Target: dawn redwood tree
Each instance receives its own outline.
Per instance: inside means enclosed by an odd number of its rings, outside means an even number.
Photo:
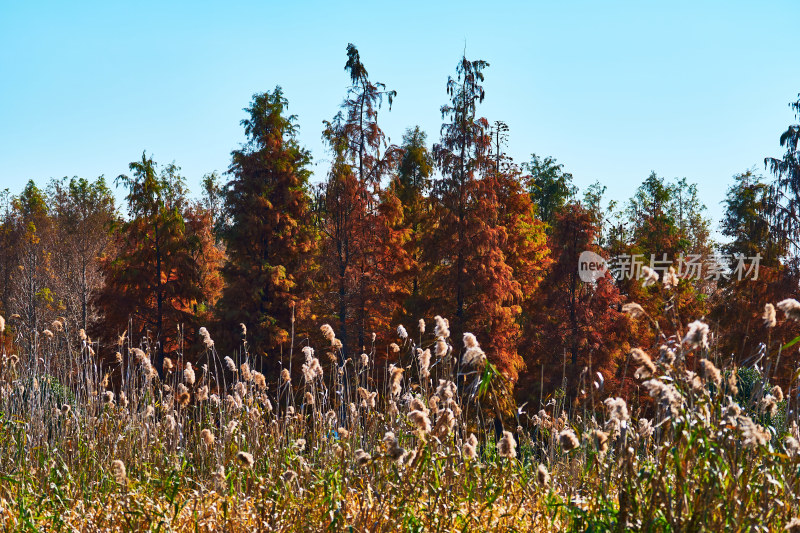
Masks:
[[[721,281],[712,301],[711,318],[718,324],[719,330],[720,353],[739,364],[755,356],[761,348],[762,343],[788,341],[796,335],[795,325],[783,323],[771,330],[766,327],[762,318],[765,303],[776,303],[788,297],[796,297],[798,284],[797,270],[786,259],[788,254],[787,243],[780,235],[771,231],[768,216],[770,197],[770,185],[752,171],[748,171],[734,176],[734,184],[730,186],[724,201],[725,211],[721,224],[721,233],[730,240],[722,246],[722,252],[730,256],[730,268],[737,268],[737,255],[745,257],[748,264],[757,253],[761,255],[757,280],[752,276],[739,280],[737,276]],[[787,350],[782,357],[783,363],[790,363],[794,369],[794,356]],[[784,368],[787,374],[792,371],[788,368]]]
[[[224,283],[222,272],[226,257],[224,248],[218,241],[213,211],[206,207],[204,202],[190,202],[184,211],[184,217],[187,235],[192,239],[196,239],[198,245],[190,250],[191,257],[197,265],[198,273],[198,282],[201,298],[193,303],[193,312],[196,316],[196,320],[205,324],[212,323],[216,318],[216,305],[221,296]]]
[[[316,207],[318,214],[319,226],[322,234],[320,259],[321,271],[324,283],[321,287],[324,291],[319,301],[320,313],[323,317],[328,313],[336,318],[337,336],[343,344],[342,351],[346,354],[351,341],[355,289],[357,277],[355,264],[363,249],[362,240],[367,231],[361,228],[367,224],[367,199],[359,182],[350,165],[346,162],[344,144],[341,139],[331,136],[328,140],[333,159],[326,182],[321,186],[317,196]]]
[[[556,216],[548,239],[553,261],[536,294],[525,308],[524,315],[525,329],[520,349],[528,355],[525,373],[521,377],[517,393],[520,401],[530,401],[534,404],[560,387],[572,397],[578,394],[578,380],[585,369],[603,373],[610,391],[619,385],[615,380],[618,363],[624,360],[630,328],[629,318],[618,310],[622,300],[614,281],[608,273],[594,284],[579,280],[577,266],[580,253],[586,250],[602,253],[597,244],[597,228],[591,212],[578,203],[572,202],[563,206]]]
[[[170,164],[159,170],[152,158],[143,153],[141,160],[130,163],[131,176],[121,174],[116,180],[129,189],[126,198],[129,218],[117,226],[114,233],[115,256],[106,257],[102,265],[105,283],[97,298],[97,304],[104,319],[103,326],[98,332],[105,339],[112,340],[126,331],[134,345],[145,340],[153,348],[156,355],[156,367],[160,372],[165,353],[181,350],[183,342],[196,345],[194,304],[205,299],[199,283],[201,271],[195,255],[202,243],[187,227],[184,211],[188,208],[183,180],[176,165]]]
[[[413,229],[405,220],[403,203],[392,188],[388,187],[379,191],[377,208],[374,217],[374,235],[372,259],[374,263],[375,281],[369,289],[368,312],[371,316],[367,326],[383,340],[396,338],[391,332],[403,318],[409,326],[415,325],[422,316],[419,309],[408,309],[413,289],[413,281],[418,262],[414,259],[412,242]]]
[[[321,188],[319,206],[320,226],[323,236],[321,259],[323,276],[329,283],[322,302],[334,313],[338,337],[343,345],[343,353],[365,349],[371,334],[383,331],[398,313],[402,302],[402,291],[398,286],[402,273],[410,268],[403,249],[404,232],[398,218],[403,213],[392,191],[381,191],[381,182],[396,166],[401,152],[396,146],[387,144],[386,138],[378,123],[378,113],[385,98],[390,106],[397,92],[386,89],[383,83],[372,82],[355,46],[348,44],[345,70],[349,73],[352,84],[339,112],[332,121],[326,121],[323,136],[333,156],[327,181]]]
[[[527,366],[527,358],[519,348],[524,320],[523,311],[537,305],[538,290],[552,262],[546,232],[546,225],[536,217],[536,208],[524,187],[525,179],[520,169],[509,158],[509,163],[486,175],[480,182],[485,191],[484,196],[494,207],[487,211],[495,216],[487,221],[501,236],[498,246],[501,255],[496,259],[511,268],[511,278],[504,281],[499,277],[491,277],[485,280],[488,287],[499,287],[505,289],[505,296],[491,297],[484,302],[483,306],[493,318],[490,337],[486,345],[497,357],[501,367],[513,378]]]
[[[463,56],[456,69],[456,78],[448,77],[447,93],[451,101],[441,107],[442,118],[448,121],[441,126],[441,139],[433,148],[433,154],[442,177],[433,184],[432,201],[435,211],[429,225],[428,236],[432,242],[426,243],[427,260],[436,274],[431,281],[430,294],[433,308],[439,308],[439,314],[452,316],[456,334],[462,333],[473,313],[472,309],[477,303],[477,291],[470,274],[476,270],[475,238],[483,226],[485,213],[479,211],[479,173],[490,165],[489,150],[491,140],[486,119],[477,117],[477,105],[483,101],[485,94],[482,84],[484,79],[483,71],[489,64],[483,60],[469,61]],[[481,248],[489,251],[492,245]]]
[[[442,177],[434,183],[431,196],[432,213],[427,220],[424,263],[429,272],[426,290],[431,312],[450,317],[453,337],[458,340],[464,332],[475,333],[490,358],[504,374],[513,379],[524,364],[516,349],[519,332],[517,320],[526,291],[536,286],[536,267],[529,262],[541,261],[545,254],[544,238],[541,226],[533,219],[533,208],[519,184],[519,173],[498,171],[500,158],[491,156],[492,139],[487,119],[477,117],[477,105],[484,99],[483,70],[489,65],[484,60],[470,61],[463,56],[456,69],[456,77],[448,78],[447,91],[451,101],[440,109],[445,122],[441,129],[441,140],[432,150]]]
[[[426,145],[426,134],[418,127],[406,130],[401,147],[401,155],[396,174],[390,185],[390,189],[402,205],[402,227],[406,232],[408,237],[405,244],[406,255],[411,264],[406,281],[407,285],[405,289],[408,297],[404,305],[406,314],[405,318],[411,322],[424,316],[424,296],[421,292],[420,277],[426,274],[421,267],[423,223],[430,214],[429,204],[427,196],[430,191],[434,166],[434,161]]]
[[[233,153],[229,173],[232,177],[224,189],[223,233],[227,256],[223,272],[226,284],[218,307],[223,328],[218,334],[231,348],[240,338],[240,324],[246,325],[248,345],[252,354],[275,356],[283,346],[288,354],[293,317],[301,324],[309,318],[317,235],[311,219],[312,211],[308,185],[311,157],[309,152],[297,142],[296,116],[287,114],[288,102],[279,86],[274,91],[255,95],[243,121],[247,142]]]
[[[800,249],[800,153],[797,146],[800,141],[800,124],[792,124],[780,137],[780,146],[786,149],[782,158],[765,157],[765,166],[771,171],[774,176],[769,199],[768,212],[771,228],[790,251],[793,256],[797,256]],[[800,118],[800,94],[797,100],[789,105]]]

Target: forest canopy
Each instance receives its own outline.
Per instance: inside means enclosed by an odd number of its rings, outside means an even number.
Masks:
[[[530,160],[517,163],[506,151],[512,132],[501,117],[485,117],[482,112],[489,62],[461,57],[442,85],[439,132],[428,132],[410,124],[398,145],[390,142],[381,121],[399,95],[389,82],[373,80],[355,45],[347,45],[344,66],[351,84],[341,87],[342,102],[321,126],[328,164],[325,176],[312,176],[312,153],[299,143],[297,117],[289,113],[289,97],[280,86],[252,96],[241,124],[246,141],[232,151],[228,170],[204,175],[199,196],[192,196],[177,163],[157,162],[144,150],[114,182],[128,193],[119,206],[105,178],[76,177],[29,183],[20,191],[0,194],[0,314],[9,319],[3,342],[36,351],[53,320],[68,325],[68,343],[89,343],[98,357],[113,359],[121,335],[156,353],[155,370],[163,373],[163,361],[197,362],[209,349],[200,331],[213,332],[216,350],[235,359],[247,354],[261,371],[274,376],[287,366],[294,347],[320,336],[319,323],[330,323],[341,346],[331,363],[342,365],[368,352],[385,358],[397,337],[387,331],[421,329],[436,316],[446,317],[453,339],[473,333],[491,363],[514,386],[518,399],[542,401],[555,394],[580,395],[587,372],[599,372],[611,392],[634,386],[627,362],[632,348],[655,346],[680,330],[672,315],[706,318],[722,341],[721,352],[735,362],[749,359],[766,343],[791,340],[792,331],[765,327],[761,318],[765,302],[797,296],[800,174],[797,150],[799,125],[790,125],[775,145],[785,152],[733,177],[720,221],[710,221],[695,183],[650,173],[627,200],[607,198],[601,182],[579,191],[566,164],[530,148]],[[602,258],[608,270],[588,282],[580,278],[579,257],[587,250]],[[624,309],[633,302],[648,315],[651,327],[637,323]],[[797,356],[788,353],[779,363],[792,368]],[[800,99],[791,106],[800,114]]]

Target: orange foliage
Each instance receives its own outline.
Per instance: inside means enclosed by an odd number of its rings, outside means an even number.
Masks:
[[[581,281],[578,277],[578,256],[585,250],[600,251],[595,242],[596,229],[590,213],[578,204],[569,204],[556,218],[549,242],[554,263],[541,284],[539,293],[525,307],[525,332],[522,342],[522,351],[526,353],[527,369],[520,380],[517,395],[522,400],[537,403],[540,397],[544,399],[556,389],[561,388],[571,395],[578,394],[581,376],[592,377],[582,384],[584,388],[591,384],[596,372],[603,373],[607,390],[615,390],[619,385],[616,381],[618,367],[623,364],[629,347],[630,319],[619,311],[621,298],[614,281],[608,273],[594,285]]]

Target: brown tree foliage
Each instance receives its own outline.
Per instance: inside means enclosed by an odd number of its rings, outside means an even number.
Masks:
[[[317,234],[311,219],[311,200],[308,188],[310,155],[296,140],[297,132],[296,117],[287,113],[288,102],[278,86],[274,91],[256,95],[247,109],[248,117],[242,121],[249,142],[232,153],[231,177],[224,194],[224,222],[223,233],[227,256],[223,272],[226,284],[219,305],[221,327],[218,333],[226,350],[231,351],[239,344],[243,323],[247,329],[248,347],[261,366],[272,360],[277,360],[280,351],[289,349],[294,321],[305,326],[311,312],[312,277],[316,269]]]
[[[558,388],[574,396],[579,391],[579,380],[583,377],[590,381],[582,385],[587,389],[598,372],[602,373],[608,390],[616,390],[614,376],[624,363],[630,331],[630,319],[619,311],[621,297],[613,279],[608,272],[594,284],[581,281],[578,275],[578,262],[581,252],[586,250],[602,253],[596,243],[596,227],[590,212],[577,203],[570,203],[556,215],[549,241],[553,262],[535,298],[531,299],[525,307],[525,330],[521,350],[529,354],[527,369],[520,381],[517,393],[519,398],[537,405],[540,398],[544,399]]]
[[[143,342],[157,355],[156,368],[160,369],[165,354],[175,352],[181,354],[186,346],[197,345],[196,331],[199,327],[196,305],[211,298],[200,284],[203,271],[202,261],[197,262],[197,253],[203,254],[202,226],[197,218],[193,224],[187,224],[189,209],[178,168],[173,164],[165,166],[160,172],[152,159],[143,154],[142,159],[130,164],[132,176],[123,175],[118,178],[128,189],[127,203],[130,218],[119,225],[114,232],[116,255],[103,260],[102,267],[106,283],[95,299],[104,320],[97,333],[110,344],[114,345],[118,336],[126,333],[134,343]]]
[[[456,77],[448,80],[447,91],[451,101],[442,107],[443,124],[440,142],[434,146],[434,156],[442,176],[434,185],[431,197],[431,215],[426,225],[423,261],[428,272],[425,286],[430,312],[453,317],[451,330],[455,339],[467,331],[475,334],[501,372],[513,380],[525,364],[516,349],[520,330],[517,320],[523,300],[534,290],[545,265],[546,247],[542,225],[535,220],[532,203],[520,184],[519,172],[504,172],[493,164],[490,151],[491,140],[487,120],[476,116],[477,105],[484,99],[483,71],[489,64],[483,61],[470,61],[463,57],[457,66]]]
[[[23,191],[11,200],[11,209],[4,223],[4,239],[13,244],[6,253],[4,288],[5,301],[4,306],[13,319],[10,324],[19,336],[18,341],[31,353],[36,353],[43,331],[48,328],[50,320],[55,317],[55,295],[52,289],[54,272],[51,267],[52,248],[54,236],[53,221],[48,212],[47,198],[33,181],[29,181]]]
[[[385,98],[390,106],[396,92],[385,89],[384,84],[371,81],[355,46],[347,46],[348,59],[345,68],[350,75],[352,85],[339,113],[330,122],[326,122],[323,136],[334,158],[327,181],[322,187],[318,203],[321,229],[323,236],[321,256],[322,278],[328,283],[321,299],[325,310],[323,314],[334,319],[339,340],[343,343],[342,353],[349,354],[368,349],[373,332],[385,331],[393,318],[397,316],[404,297],[401,281],[404,272],[409,271],[409,261],[404,246],[407,233],[402,226],[403,209],[393,190],[381,191],[381,182],[397,164],[400,152],[395,145],[388,146],[383,132],[378,124],[378,112]]]
[[[92,296],[103,286],[103,277],[98,259],[110,251],[111,241],[110,228],[117,219],[113,195],[102,176],[93,182],[80,178],[52,180],[50,198],[55,236],[54,247],[52,256],[53,268],[58,274],[55,278],[54,288],[67,323],[70,328],[88,330],[96,325],[98,319],[97,310],[92,303]]]

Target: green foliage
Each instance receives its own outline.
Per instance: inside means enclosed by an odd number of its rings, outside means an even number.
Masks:
[[[747,405],[753,396],[755,386],[761,382],[762,376],[758,370],[752,367],[745,367],[737,369],[736,373],[738,392],[736,399],[741,405]]]
[[[530,162],[523,164],[523,169],[529,174],[528,183],[528,190],[536,207],[539,218],[552,226],[556,215],[577,193],[577,188],[572,183],[573,178],[572,174],[563,171],[563,164],[558,164],[554,158],[548,156],[543,159],[536,154],[532,154]]]
[[[798,142],[800,142],[800,125],[792,124],[780,137],[780,146],[786,149],[782,158],[767,157],[764,161],[765,165],[773,174],[775,178],[770,191],[768,207],[765,213],[769,219],[771,231],[782,247],[788,248],[796,255],[799,247],[800,223],[797,216],[800,205],[800,155],[798,151]],[[796,116],[800,118],[800,94],[798,100],[789,104]]]
[[[771,230],[768,215],[770,199],[770,189],[768,184],[763,182],[763,177],[755,174],[752,169],[734,176],[735,183],[729,187],[724,203],[725,213],[721,225],[721,233],[732,240],[722,246],[724,253],[731,255],[741,254],[747,257],[754,257],[759,253],[763,258],[761,263],[765,266],[775,266],[785,252],[776,240],[776,237]]]

